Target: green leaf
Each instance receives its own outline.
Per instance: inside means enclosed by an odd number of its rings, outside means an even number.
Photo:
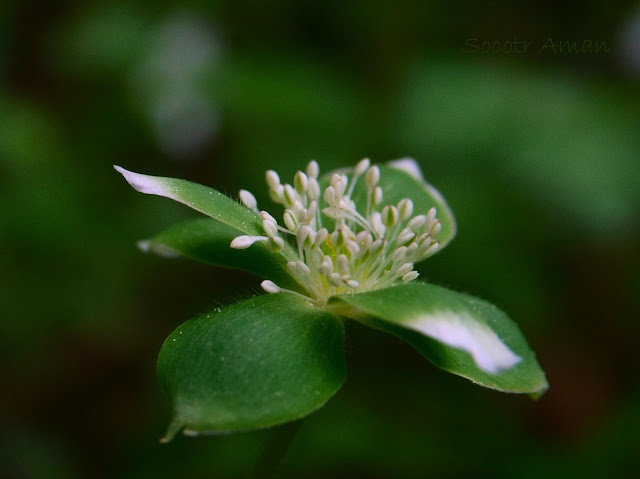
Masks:
[[[165,439],[169,440],[182,429],[187,434],[237,431],[268,427],[300,418],[321,407],[340,387],[345,380],[346,372],[344,356],[344,330],[340,318],[329,312],[317,309],[305,301],[289,294],[272,294],[258,296],[209,313],[181,325],[165,341],[158,359],[158,376],[173,405],[173,418]]]
[[[466,378],[482,386],[506,392],[541,394],[548,388],[546,379],[526,341],[516,325],[500,309],[480,299],[425,283],[416,282],[386,289],[351,295],[344,295],[332,299],[331,305],[337,313],[350,317],[375,328],[394,334],[409,343],[431,362],[440,368]]]
[[[286,261],[280,254],[275,254],[264,244],[260,242],[255,243],[251,248],[240,250],[230,248],[230,243],[238,234],[237,230],[217,221],[206,218],[200,218],[178,224],[147,240],[139,242],[140,247],[144,252],[148,251],[167,257],[183,256],[207,264],[246,271],[257,275],[262,278],[269,279],[286,288],[300,290],[300,285],[291,277],[286,268]]]
[[[121,173],[130,185],[139,192],[166,197],[184,204],[247,235],[260,235],[264,233],[261,227],[261,221],[258,215],[232,199],[214,189],[195,183],[180,179],[153,176],[135,173],[118,166],[113,167]]]

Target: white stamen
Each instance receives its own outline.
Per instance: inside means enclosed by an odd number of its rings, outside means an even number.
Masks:
[[[272,200],[273,201],[277,203],[282,203],[284,192],[284,186],[280,185],[277,185],[275,189],[269,189],[269,195]]]
[[[403,246],[401,246],[394,251],[392,255],[391,254],[392,259],[397,261],[403,259],[405,256],[407,249],[407,247]]]
[[[340,271],[347,273],[349,270],[348,259],[346,255],[342,254],[340,254],[337,258],[337,265]]]
[[[435,220],[430,232],[431,236],[436,236],[441,230],[441,224],[439,220]]]
[[[284,184],[284,199],[287,204],[291,207],[292,206],[297,202],[299,202],[300,198],[298,194],[292,186],[288,184]]]
[[[418,278],[418,273],[412,269],[416,262],[436,252],[439,244],[434,238],[441,229],[434,207],[426,214],[413,217],[414,205],[412,199],[404,198],[395,205],[383,205],[383,187],[380,169],[365,158],[357,163],[353,170],[340,170],[331,176],[327,187],[322,192],[318,183],[319,167],[315,160],[308,163],[305,172],[297,171],[291,184],[282,184],[277,173],[271,170],[267,171],[266,178],[271,198],[285,208],[282,218],[284,227],[279,225],[275,218],[265,211],[259,212],[265,236],[239,236],[232,241],[231,246],[238,249],[244,249],[259,241],[264,242],[284,257],[290,274],[308,292],[309,296],[281,288],[269,281],[262,282],[266,292],[289,292],[319,305],[325,304],[330,296],[348,293],[362,292],[389,286],[400,281],[407,282]],[[358,178],[364,176],[366,191],[366,211],[358,212],[353,195]],[[255,197],[249,191],[241,190],[239,196],[242,203],[248,208],[258,213]],[[295,235],[295,241],[288,247],[280,233]],[[324,227],[321,221],[331,217],[332,231]],[[153,183],[144,183],[143,188],[154,189]],[[161,191],[165,196],[171,192]]]
[[[261,218],[265,221],[269,221],[277,224],[277,222],[275,218],[266,211],[261,211],[260,214]]]
[[[397,241],[397,245],[400,246],[404,245],[414,238],[416,234],[410,231],[409,231],[399,235]]]
[[[275,190],[279,185],[280,187],[280,179],[278,175],[275,171],[271,170],[268,170],[266,174],[266,180],[270,189]]]
[[[427,219],[428,218],[424,215],[420,215],[416,216],[410,220],[407,227],[414,232],[416,232],[426,223]]]
[[[395,206],[389,205],[383,208],[381,214],[381,219],[383,224],[388,228],[394,226],[398,220],[398,211]]]
[[[317,179],[319,174],[319,167],[318,163],[314,160],[313,160],[308,163],[306,171],[309,178]]]
[[[405,282],[409,282],[415,280],[419,275],[420,274],[416,271],[411,271],[402,276],[402,281]]]
[[[326,228],[322,228],[316,233],[316,237],[315,241],[316,247],[320,246],[323,242],[324,243],[328,235],[328,231]]]
[[[385,244],[383,239],[378,239],[373,242],[369,248],[369,252],[373,255],[377,255],[383,249]]]
[[[270,239],[269,237],[269,242],[276,251],[281,251],[284,247],[284,240],[280,237],[271,237]]]
[[[382,201],[383,197],[383,192],[381,187],[377,186],[376,186],[373,191],[373,195],[372,199],[373,205],[374,207],[379,205]]]
[[[253,194],[247,190],[241,189],[239,192],[239,197],[242,203],[249,209],[259,214],[257,207],[257,201]]]
[[[298,270],[305,274],[310,274],[310,269],[305,263],[301,261],[297,261],[296,263]]]
[[[310,199],[314,200],[319,198],[320,194],[320,189],[318,181],[314,178],[309,178],[308,193]]]
[[[384,237],[385,231],[386,233],[386,228],[382,221],[380,212],[374,212],[371,217],[371,221],[373,232],[380,238]]]
[[[262,224],[264,230],[268,237],[272,238],[273,237],[277,237],[278,235],[277,223],[268,220],[264,220]]]
[[[406,198],[399,202],[397,208],[401,218],[403,221],[410,218],[413,211],[413,203],[410,199]]]
[[[331,186],[330,186],[325,189],[323,197],[325,201],[326,202],[331,206],[335,206],[336,202],[336,194],[335,189]]]
[[[410,272],[413,270],[413,263],[406,263],[400,267],[395,273],[397,276],[401,276],[401,277]]]
[[[380,169],[376,166],[371,166],[367,171],[365,178],[365,183],[368,189],[372,189],[378,184],[380,177]]]
[[[298,224],[295,216],[291,210],[285,210],[284,214],[283,215],[283,220],[286,227],[291,231],[295,231],[297,227]]]
[[[304,172],[298,171],[294,178],[294,186],[297,192],[302,196],[307,190],[309,183],[308,177]]]
[[[321,264],[320,265],[319,270],[322,274],[326,275],[330,275],[333,271],[333,264],[330,256],[325,256]]]
[[[434,242],[429,246],[425,248],[424,249],[422,245],[418,248],[417,253],[421,258],[425,258],[434,254],[437,250],[439,245],[438,242]]]
[[[359,176],[363,174],[370,166],[370,161],[367,157],[359,162],[358,162],[354,170],[354,174],[355,176]]]
[[[276,293],[281,292],[281,288],[271,281],[269,280],[264,280],[261,284],[261,286],[264,291],[268,293]]]
[[[243,235],[235,238],[231,241],[230,247],[236,249],[244,249],[248,248],[256,242],[262,241],[265,242],[269,240],[269,238],[265,236],[253,236]]]

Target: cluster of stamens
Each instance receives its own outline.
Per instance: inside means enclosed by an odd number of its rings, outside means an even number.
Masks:
[[[304,298],[320,305],[325,304],[329,297],[342,294],[369,291],[388,287],[399,281],[410,282],[418,277],[413,264],[434,254],[440,244],[434,238],[440,230],[440,223],[436,218],[436,211],[434,207],[424,214],[413,216],[414,203],[406,197],[394,205],[382,206],[383,192],[379,184],[381,170],[367,159],[363,159],[356,165],[350,178],[344,174],[334,173],[322,195],[318,180],[319,170],[317,162],[311,161],[304,172],[298,170],[292,184],[281,184],[278,174],[270,169],[266,175],[270,198],[284,207],[283,226],[268,212],[258,210],[256,198],[249,191],[241,190],[239,196],[242,203],[261,217],[265,236],[238,236],[231,242],[231,248],[244,249],[256,242],[264,242],[287,259],[287,266],[291,275],[310,294]],[[366,188],[366,205],[364,213],[358,212],[352,197],[356,183],[363,175]],[[280,287],[271,281],[262,281],[262,288],[268,293],[285,292],[300,294]],[[292,250],[285,248],[286,237],[292,238],[296,245]]]

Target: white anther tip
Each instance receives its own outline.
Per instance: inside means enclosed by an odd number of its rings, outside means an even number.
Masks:
[[[309,178],[312,178],[317,179],[317,178],[319,174],[319,167],[318,163],[314,160],[313,160],[308,163],[306,171]]]
[[[398,209],[402,220],[406,220],[410,218],[413,211],[414,205],[411,199],[405,198],[398,203]]]
[[[231,243],[229,247],[236,249],[246,249],[252,245],[256,242],[261,241],[266,241],[269,239],[264,236],[253,236],[244,235],[234,238]]]
[[[373,191],[373,196],[372,200],[373,202],[373,206],[377,206],[381,203],[383,196],[383,192],[381,187],[380,186],[376,186]]]
[[[354,170],[354,174],[355,176],[359,176],[363,174],[370,166],[370,161],[367,157],[358,162]]]
[[[270,293],[277,293],[281,291],[281,288],[271,281],[267,280],[266,280],[261,283],[262,288],[265,292]]]
[[[420,274],[416,271],[410,271],[402,276],[402,281],[405,282],[409,282],[415,280],[419,275]]]
[[[276,189],[279,184],[280,186],[280,179],[278,174],[273,170],[268,170],[266,173],[266,180],[268,184],[271,189]]]
[[[257,201],[255,197],[252,193],[247,190],[241,189],[239,192],[239,197],[241,202],[248,208],[255,211],[257,207]]]
[[[376,166],[372,166],[368,168],[365,177],[365,181],[367,188],[372,189],[378,184],[380,177],[380,169]]]
[[[298,171],[294,178],[294,186],[297,192],[302,195],[306,192],[308,188],[309,182],[308,176],[302,171]]]

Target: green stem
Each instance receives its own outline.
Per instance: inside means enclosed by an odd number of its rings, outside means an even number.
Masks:
[[[297,420],[277,427],[273,432],[273,436],[269,442],[265,446],[258,459],[254,470],[253,479],[273,479],[278,477],[279,470],[292,442],[301,426],[303,420]]]

